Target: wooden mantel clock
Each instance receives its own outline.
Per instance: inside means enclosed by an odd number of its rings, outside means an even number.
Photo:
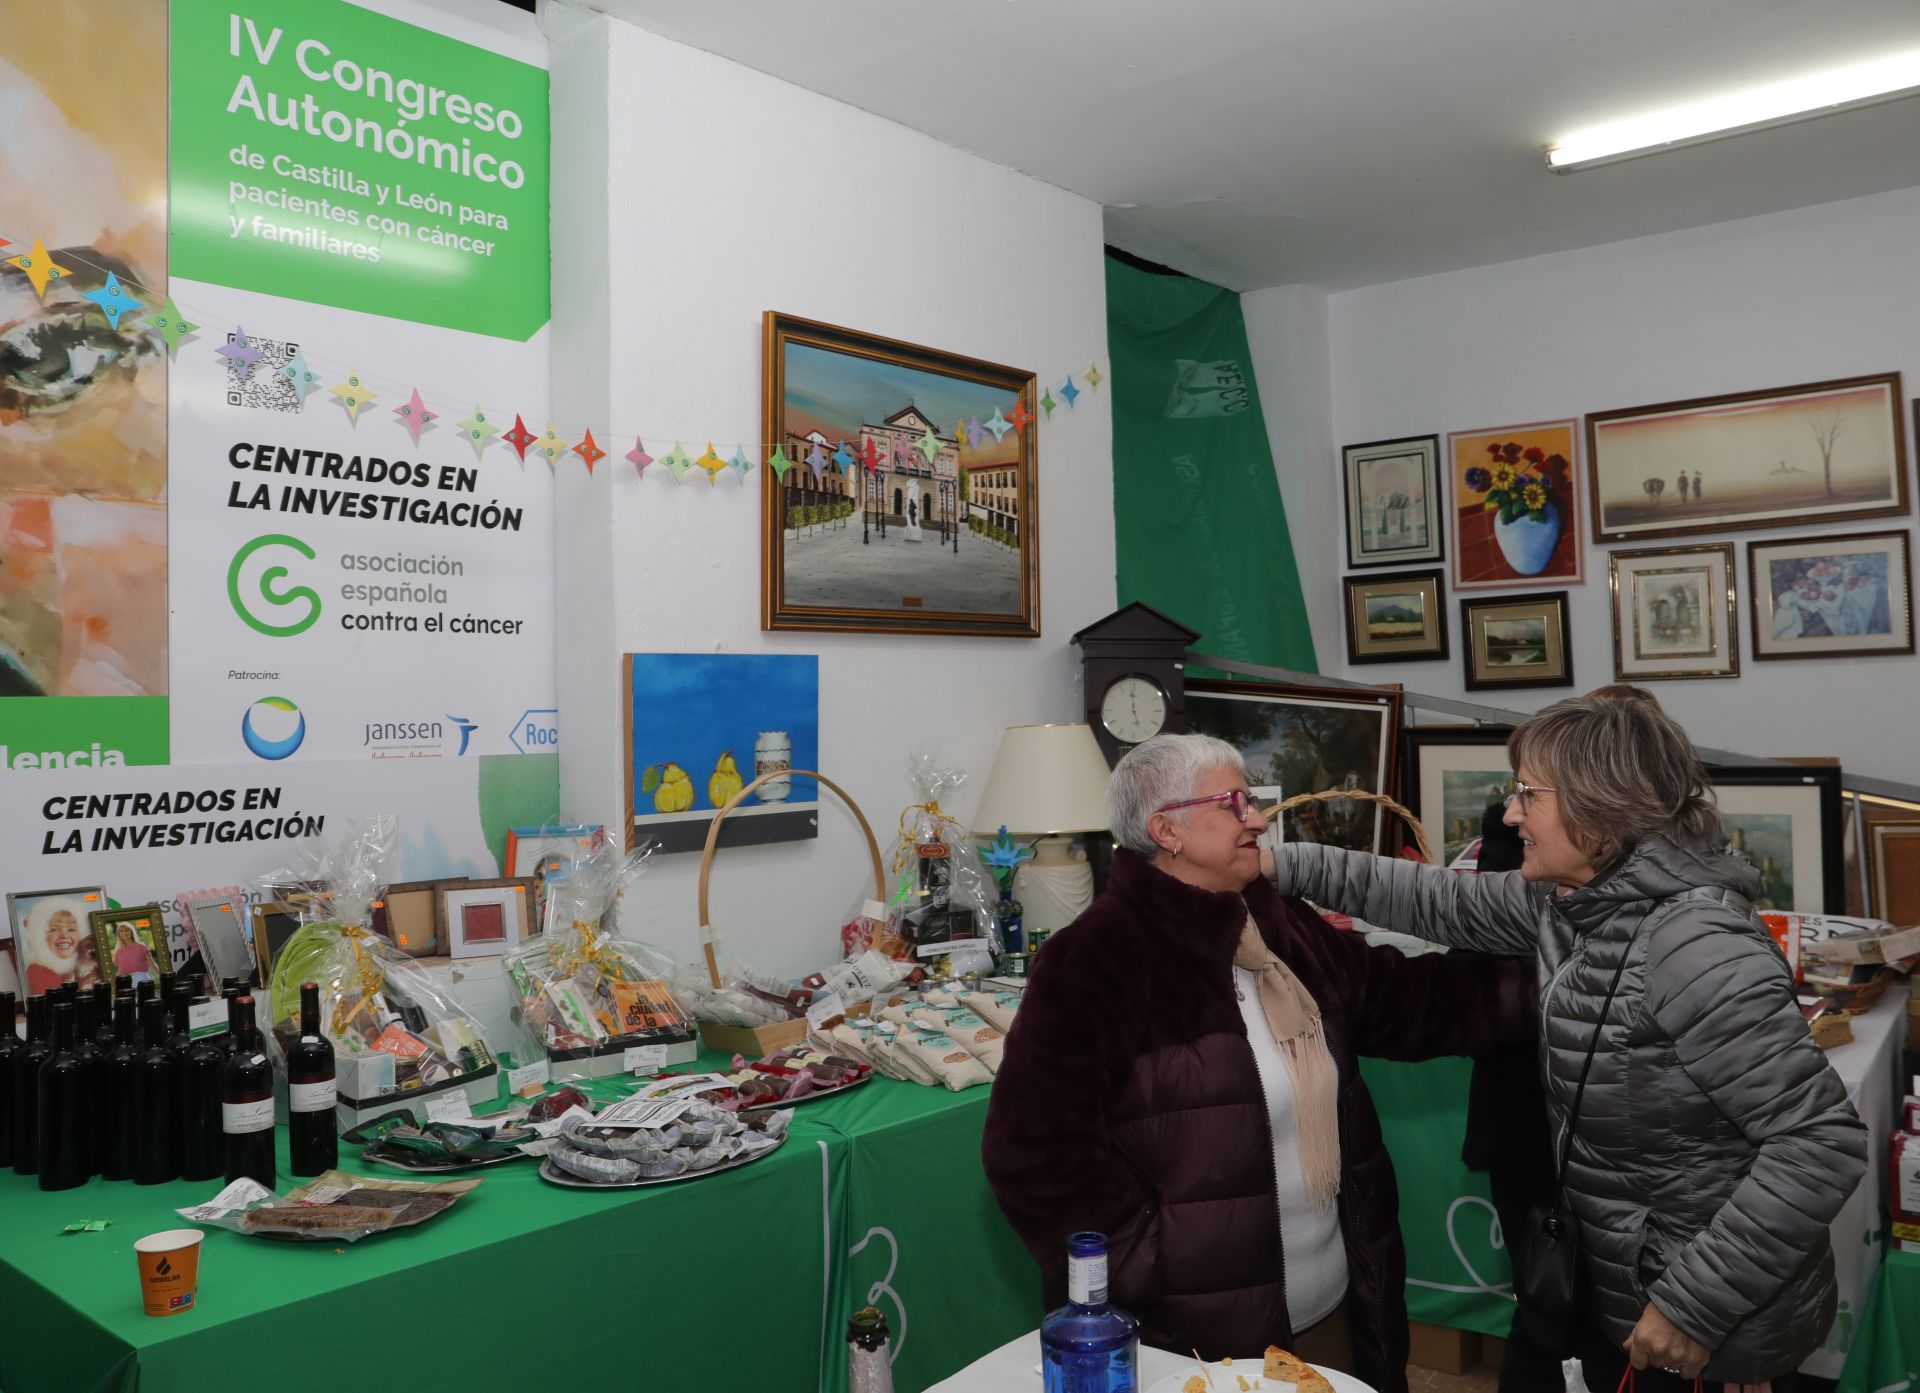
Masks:
[[[1159,733],[1184,731],[1184,670],[1187,650],[1200,635],[1137,600],[1074,634],[1072,642],[1082,647],[1086,719],[1111,767],[1130,749]]]

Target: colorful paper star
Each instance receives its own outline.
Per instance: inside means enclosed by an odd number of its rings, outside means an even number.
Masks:
[[[306,398],[321,385],[319,375],[310,369],[302,351],[296,350],[295,357],[278,369],[278,375],[292,384],[296,391],[303,410]]]
[[[1031,412],[1025,407],[1023,399],[1016,401],[1013,412],[1007,418],[1014,429],[1018,431],[1024,432],[1027,426],[1033,419]]]
[[[726,468],[726,463],[715,452],[712,442],[708,441],[705,453],[696,460],[697,465],[707,472],[710,485],[715,482],[719,473]]]
[[[598,461],[606,457],[606,452],[597,445],[589,428],[586,433],[584,439],[573,447],[572,452],[580,456],[585,463],[591,476]]]
[[[966,430],[969,447],[977,451],[984,433],[978,418],[970,418],[966,425]]]
[[[473,449],[478,460],[499,433],[498,428],[489,421],[480,407],[476,406],[469,417],[456,423]]]
[[[1049,419],[1056,408],[1056,404],[1049,390],[1048,391],[1043,393],[1040,403]]]
[[[817,480],[823,475],[827,460],[819,441],[813,441],[805,457],[805,462],[815,475]]]
[[[347,411],[352,422],[357,426],[357,414],[378,395],[359,376],[356,371],[351,371],[346,379],[329,389]]]
[[[227,358],[230,366],[236,365],[249,369],[262,357],[260,351],[251,347],[243,328],[236,326],[236,330],[228,336],[228,341],[215,351],[217,355]]]
[[[1061,394],[1070,408],[1074,406],[1077,398],[1081,393],[1070,376],[1063,385]]]
[[[728,459],[727,464],[736,470],[743,480],[753,467],[751,460],[746,456],[743,445],[738,445],[733,456]]]
[[[150,319],[150,324],[162,334],[166,341],[169,357],[174,354],[182,340],[196,331],[199,326],[186,321],[169,295],[162,311]]]
[[[645,451],[644,442],[640,437],[636,436],[635,446],[623,457],[634,465],[637,475],[644,477],[644,471],[655,460]]]
[[[984,423],[985,428],[993,433],[994,438],[997,444],[1009,430],[1013,429],[1012,423],[1004,417],[997,407],[994,415]]]
[[[666,465],[674,474],[676,481],[683,482],[686,475],[693,465],[691,457],[687,455],[681,443],[676,439],[673,449],[659,461]]]
[[[552,470],[558,458],[567,453],[570,447],[557,433],[552,423],[548,422],[544,433],[535,443],[533,448],[542,456]]]
[[[877,472],[881,459],[881,454],[872,437],[866,437],[863,442],[859,457],[861,462],[869,473]]]
[[[941,448],[941,442],[929,426],[916,444],[930,466],[932,465]]]
[[[843,438],[839,443],[838,447],[831,457],[834,463],[838,465],[843,472],[849,470],[855,462],[855,458],[848,449],[846,442]]]
[[[416,447],[419,443],[420,433],[439,417],[425,406],[416,387],[411,393],[409,401],[394,409],[394,414],[400,418],[400,422],[409,433]]]
[[[777,479],[784,481],[785,474],[794,466],[792,461],[784,455],[783,448],[777,445],[773,454],[767,458],[765,462],[768,468],[773,470]]]
[[[1084,375],[1093,391],[1097,392],[1100,383],[1104,378],[1097,368],[1097,364],[1091,364]]]
[[[40,238],[36,237],[30,252],[8,258],[7,263],[25,272],[38,297],[44,298],[45,289],[50,281],[71,275],[67,269],[55,263],[47,253]]]
[[[892,453],[893,457],[909,468],[913,466],[915,462],[913,457],[916,449],[916,443],[910,436],[902,435],[894,439]]]
[[[84,298],[95,303],[107,317],[112,328],[118,330],[120,317],[124,314],[137,312],[145,308],[139,301],[125,292],[118,281],[115,273],[109,271],[106,283],[102,288],[84,294]]]
[[[537,438],[526,427],[520,415],[516,413],[513,426],[502,436],[515,450],[519,461],[524,465],[525,454],[529,446],[533,445]]]

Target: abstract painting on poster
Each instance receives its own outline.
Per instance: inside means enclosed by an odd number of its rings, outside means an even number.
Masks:
[[[1455,589],[1507,587],[1543,580],[1582,583],[1583,567],[1576,421],[1566,420],[1453,433],[1449,437],[1450,475],[1452,484],[1453,582]]]
[[[818,657],[813,655],[709,654],[630,654],[622,658],[629,846],[648,838],[664,853],[702,849],[714,812],[762,774],[817,767],[819,740]],[[818,790],[812,778],[775,778],[747,798],[722,824],[721,847],[807,839],[817,836]]]

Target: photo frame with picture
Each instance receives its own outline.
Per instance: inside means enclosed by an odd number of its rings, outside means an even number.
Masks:
[[[157,903],[118,909],[95,910],[89,916],[89,926],[103,979],[114,985],[117,999],[117,978],[128,976],[136,988],[142,982],[158,983],[159,973],[171,971],[171,956],[162,908]]]
[[[93,911],[107,907],[106,891],[97,885],[57,890],[16,892],[7,894],[8,945],[21,999],[42,995],[53,986],[73,983],[85,989],[104,979],[89,919]]]
[[[1869,837],[1868,874],[1874,916],[1900,925],[1920,923],[1920,815],[1911,815],[1904,819],[1884,819],[1867,824],[1866,830]]]
[[[1438,865],[1462,871],[1475,869],[1485,809],[1513,791],[1514,774],[1506,751],[1512,728],[1499,725],[1477,726],[1409,726],[1403,733],[1401,800],[1417,817]]]
[[[1565,590],[1461,600],[1461,625],[1466,689],[1477,690],[1570,686],[1573,682],[1568,594]]]
[[[252,926],[244,893],[186,902],[182,909],[191,926],[192,936],[204,965],[209,994],[217,995],[221,984],[229,978],[238,978],[252,986],[260,985],[258,959],[252,939]]]
[[[535,886],[531,879],[502,879],[490,881],[446,882],[439,889],[439,918],[450,957],[458,959],[502,956],[527,940],[534,931]]]
[[[1436,434],[1348,445],[1341,451],[1346,504],[1348,569],[1356,569],[1441,561],[1445,554],[1444,492],[1439,469],[1439,442]]]
[[[412,957],[434,956],[443,952],[445,942],[440,919],[440,889],[449,884],[466,884],[464,880],[422,880],[388,885],[372,908],[371,931],[391,941],[402,953]]]
[[[1762,875],[1754,909],[1836,914],[1845,913],[1842,774],[1838,764],[1776,764],[1709,766],[1724,831],[1736,850],[1745,856]]]
[[[1449,433],[1449,476],[1452,498],[1448,516],[1453,535],[1452,577],[1455,590],[1508,587],[1547,582],[1584,583],[1578,422],[1570,419]]]
[[[1749,543],[1748,547],[1753,653],[1757,660],[1878,656],[1915,653],[1909,532],[1903,529],[1882,532]]]
[[[1357,575],[1343,578],[1348,656],[1352,664],[1445,660],[1450,655],[1441,570]]]
[[[1738,621],[1733,546],[1729,542],[1691,546],[1611,552],[1609,558],[1609,582],[1612,599],[1615,680],[1644,681],[1738,676],[1739,669]]]

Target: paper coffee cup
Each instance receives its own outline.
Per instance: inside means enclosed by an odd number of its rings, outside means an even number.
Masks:
[[[167,1316],[191,1309],[197,1298],[198,1266],[203,1232],[196,1229],[175,1229],[152,1234],[138,1240],[134,1245],[138,1262],[145,1313],[150,1316]]]

